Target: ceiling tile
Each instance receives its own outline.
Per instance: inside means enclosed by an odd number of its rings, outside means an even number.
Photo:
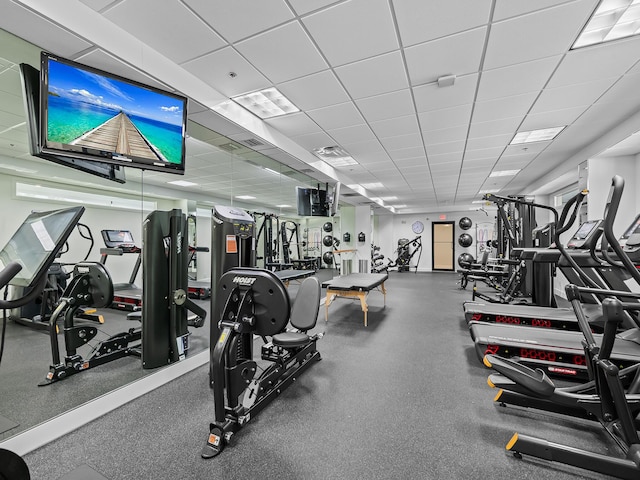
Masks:
[[[522,95],[511,96],[498,98],[492,100],[480,102],[476,102],[473,113],[472,121],[477,122],[482,122],[511,117],[524,116],[531,108],[539,93],[537,92],[532,92]]]
[[[592,12],[591,1],[567,3],[557,7],[539,11],[492,24],[484,65],[484,69],[492,69],[514,64],[562,54],[568,50],[577,37]]]
[[[483,72],[480,83],[477,99],[479,101],[484,101],[502,97],[522,94],[530,92],[537,92],[541,90],[547,82],[561,58],[560,55],[539,60],[531,61]]]
[[[257,2],[250,0],[236,0],[232,1],[222,0],[182,0],[189,6],[224,38],[231,43],[263,31],[290,20],[294,17],[291,11],[283,0],[261,0]],[[243,21],[237,21],[240,17]]]
[[[389,156],[394,160],[401,160],[406,158],[410,158],[417,157],[424,154],[424,148],[421,146],[415,146],[417,147],[403,148],[391,151],[388,151]]]
[[[410,81],[413,86],[437,81],[439,77],[452,74],[457,76],[461,76],[478,72],[483,51],[484,39],[486,32],[486,26],[462,33],[449,36],[407,48],[405,54]]]
[[[182,67],[199,78],[207,84],[215,88],[226,96],[231,97],[263,89],[271,86],[271,82],[267,79],[238,53],[232,47],[226,47],[215,52],[184,63]],[[230,76],[231,71],[236,76]]]
[[[341,65],[395,50],[399,47],[387,0],[349,0],[301,19],[332,66]]]
[[[535,104],[534,109],[536,112],[540,112],[558,110],[581,106],[588,106],[592,104],[618,79],[610,79],[603,79],[587,83],[575,84],[562,87],[552,88],[545,89],[540,95]]]
[[[394,0],[393,4],[403,45],[407,47],[422,42],[442,37],[477,27],[488,23],[492,0],[460,0],[436,1],[412,0]]]
[[[327,65],[311,41],[298,22],[292,22],[235,44],[238,51],[261,72],[274,83],[280,83],[326,69]]]
[[[327,70],[322,72],[303,77],[287,82],[278,84],[277,87],[289,100],[302,110],[310,110],[345,102],[350,99],[344,89],[340,84],[332,71]]]
[[[389,151],[404,149],[414,147],[418,147],[422,149],[423,144],[421,135],[418,133],[409,134],[401,135],[393,137],[389,137],[380,139],[380,141],[385,148]]]
[[[364,125],[356,125],[335,129],[327,130],[327,133],[336,140],[339,145],[345,145],[367,141],[373,140],[376,138],[368,125],[362,124]]]
[[[180,2],[176,0],[165,0],[160,10],[154,0],[125,0],[106,11],[103,15],[116,25],[125,30],[167,57],[177,63],[181,63],[224,46],[226,42]]]
[[[435,83],[418,86],[413,88],[416,107],[418,112],[442,109],[471,103],[475,100],[478,75],[474,74],[456,78],[454,86],[440,87]]]
[[[464,139],[452,142],[433,144],[427,145],[427,153],[431,161],[432,157],[449,153],[453,153],[460,152],[464,151],[465,143]]]
[[[467,125],[470,120],[472,107],[472,103],[465,105],[461,105],[451,108],[442,109],[438,110],[426,111],[418,114],[420,124],[422,131],[438,130],[458,126]]]
[[[299,112],[291,114],[280,116],[264,120],[267,124],[271,125],[283,133],[288,136],[296,136],[311,133],[315,133],[321,131],[320,127],[303,112]]]
[[[409,133],[419,133],[419,128],[416,115],[408,115],[406,116],[392,118],[369,123],[370,127],[377,136],[379,138],[391,137]]]
[[[334,142],[332,138],[323,131],[294,137],[293,140],[308,151],[325,146],[331,146]]]
[[[521,15],[535,11],[567,3],[574,0],[538,0],[534,2],[527,0],[497,0],[493,16],[493,20],[497,22],[504,19]],[[592,4],[592,9],[597,4],[599,0],[586,0]]]
[[[364,156],[376,162],[383,159],[387,160],[389,159],[388,155],[384,150],[378,139],[363,142],[351,143],[347,143],[343,145],[352,156],[360,158]]]
[[[638,60],[638,53],[640,49],[640,36],[629,38],[569,51],[565,56],[550,80],[548,86],[550,88],[588,82],[594,80],[622,75],[628,71]]]
[[[348,102],[340,104],[307,111],[308,115],[325,130],[338,128],[365,123],[363,118],[355,107],[351,102]]]
[[[330,4],[335,3],[336,0],[289,0],[289,2],[297,13],[300,15],[306,14],[315,10],[325,7]]]
[[[502,118],[495,121],[472,123],[469,132],[469,138],[474,138],[487,137],[499,135],[510,135],[513,137],[518,129],[523,120],[523,117],[514,117],[510,118]]]
[[[372,122],[382,120],[408,115],[414,113],[413,101],[409,89],[357,100],[354,101],[368,122]]]
[[[336,68],[335,72],[353,99],[377,95],[407,88],[408,83],[401,55],[399,51],[381,55],[340,67]]]
[[[577,119],[590,107],[581,106],[572,108],[538,113],[534,108],[530,114],[526,116],[519,129],[519,130],[524,131],[540,129],[572,124]]]
[[[466,138],[468,129],[468,125],[462,125],[444,129],[432,130],[423,132],[424,139],[427,144],[447,143],[460,140]]]

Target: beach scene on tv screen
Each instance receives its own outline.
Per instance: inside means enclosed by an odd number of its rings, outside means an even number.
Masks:
[[[182,164],[184,102],[180,99],[96,73],[49,59],[48,66],[47,127],[47,144],[55,143],[79,147],[85,147],[102,152],[108,152],[156,163],[161,162],[178,165]]]

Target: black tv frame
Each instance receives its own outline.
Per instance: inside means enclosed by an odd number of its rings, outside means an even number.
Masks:
[[[40,121],[40,71],[29,64],[22,63],[19,65],[21,80],[21,84],[26,120],[29,148],[31,155],[61,165],[73,168],[80,171],[119,183],[126,183],[124,167],[97,161],[90,161],[71,157],[42,153],[39,143]]]
[[[154,87],[132,80],[43,51],[41,55],[40,76],[40,121],[39,142],[41,150],[45,153],[113,164],[145,170],[150,170],[183,175],[185,170],[185,159],[187,112],[187,97]],[[181,135],[182,139],[180,163],[150,160],[139,156],[127,156],[121,153],[102,150],[85,146],[56,143],[48,141],[48,110],[49,88],[49,61],[60,63],[76,69],[89,75],[97,75],[108,81],[122,82],[127,85],[165,96],[182,103],[182,116]]]

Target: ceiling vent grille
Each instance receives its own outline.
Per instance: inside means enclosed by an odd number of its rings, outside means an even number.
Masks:
[[[240,144],[241,143],[250,147],[255,147],[264,145],[264,143],[254,138],[250,138],[245,140],[240,140]]]
[[[223,144],[217,146],[219,147],[219,148],[228,152],[236,152],[234,151],[239,150],[243,147],[235,143],[231,142]]]

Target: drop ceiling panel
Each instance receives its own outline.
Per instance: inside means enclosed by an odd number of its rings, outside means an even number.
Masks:
[[[334,141],[328,134],[323,131],[304,135],[297,136],[293,138],[295,142],[309,151],[324,146],[329,146],[333,145]]]
[[[438,130],[468,124],[471,116],[472,104],[465,105],[460,105],[452,108],[437,110],[423,112],[418,115],[422,132],[423,131]]]
[[[365,123],[362,117],[352,102],[348,102],[318,109],[310,110],[307,112],[309,116],[325,130],[327,130]]]
[[[463,155],[463,151],[454,152],[450,151],[442,154],[428,154],[428,162],[430,166],[441,164],[458,163],[462,161]]]
[[[484,122],[504,118],[524,116],[531,108],[539,94],[538,92],[532,92],[527,94],[503,97],[487,101],[476,102],[473,113],[472,122]]]
[[[568,3],[554,8],[543,10],[495,23],[492,26],[484,62],[484,69],[492,69],[514,64],[558,55],[563,53],[572,45],[591,13],[592,7],[591,0]]]
[[[638,105],[640,98],[640,88],[637,87],[640,85],[640,73],[636,74],[629,74],[625,75],[621,78],[606,92],[598,99],[597,103],[614,103],[621,102],[626,103],[631,102]]]
[[[492,0],[476,0],[471,2],[464,0],[449,0],[445,2],[435,2],[420,0],[394,1],[394,8],[403,45],[407,47],[422,42],[446,36],[454,33],[471,29],[486,24],[489,19]]]
[[[377,96],[356,100],[355,103],[369,123],[370,122],[403,116],[414,113],[414,106],[410,91],[407,89]]]
[[[420,156],[418,157],[408,158],[396,161],[399,168],[403,171],[405,167],[412,166],[419,166],[426,167],[427,165],[426,156]]]
[[[327,130],[327,133],[333,138],[334,138],[339,145],[345,145],[375,140],[375,136],[368,125],[362,124],[364,125],[357,125],[335,129]]]
[[[430,160],[434,156],[454,152],[464,152],[465,142],[463,139],[458,141],[452,142],[427,145],[427,153]]]
[[[424,141],[429,145],[441,143],[449,143],[466,137],[468,128],[467,124],[459,126],[444,129],[432,130],[423,132]]]
[[[333,0],[289,0],[289,2],[297,13],[300,15],[306,14],[336,2]]]
[[[413,88],[417,112],[421,112],[443,109],[465,104],[469,104],[474,101],[476,94],[477,81],[478,77],[477,74],[463,76],[456,79],[454,86],[440,87],[435,83],[419,86]]]
[[[231,97],[269,87],[271,83],[236,51],[230,46],[182,64],[183,68],[201,79],[206,83],[215,88],[226,96]]]
[[[301,20],[314,38],[323,53],[332,65],[337,66],[396,50],[399,46],[389,7],[389,2],[385,0],[351,0],[310,15]]]
[[[475,150],[487,148],[498,147],[503,146],[509,143],[512,139],[515,134],[509,134],[503,135],[489,136],[473,138],[469,138],[467,141],[466,148],[469,150]]]
[[[407,115],[407,116],[391,118],[386,120],[382,120],[374,122],[370,122],[369,124],[374,133],[380,138],[390,137],[410,133],[419,133],[419,127],[416,115]]]
[[[407,48],[405,54],[411,85],[418,85],[437,81],[439,77],[452,74],[461,76],[477,72],[479,68],[487,29],[484,27],[424,43]]]
[[[640,49],[640,36],[573,50],[568,52],[548,83],[550,88],[588,82],[600,79],[624,75],[638,60],[638,53]]]
[[[225,41],[181,3],[176,0],[165,0],[160,10],[155,0],[125,0],[105,12],[104,16],[121,28],[150,45],[160,53],[177,63],[181,63],[225,46]],[[145,21],[141,22],[142,17]]]
[[[393,160],[401,160],[407,158],[418,157],[416,156],[424,155],[424,147],[420,146],[418,147],[413,147],[397,149],[397,150],[388,151],[389,156]]]
[[[497,0],[493,16],[494,21],[499,21],[508,18],[521,15],[535,11],[544,9],[573,1],[574,0],[537,0],[535,3],[528,0]],[[593,9],[597,3],[597,0],[590,0]]]
[[[422,136],[418,133],[412,133],[414,134],[409,134],[392,137],[382,138],[380,141],[385,149],[391,151],[415,147],[423,148]]]
[[[405,73],[402,56],[399,51],[381,55],[340,67],[336,68],[335,72],[352,98],[357,99],[391,92],[408,88],[408,81]]]
[[[519,129],[521,131],[526,131],[572,124],[579,116],[583,114],[588,107],[573,107],[575,108],[536,113],[538,112],[533,112],[527,115]]]
[[[235,44],[235,46],[242,55],[275,84],[321,71],[328,66],[298,22],[292,22]]]
[[[261,0],[257,2],[250,0],[236,0],[232,1],[222,0],[182,0],[221,35],[227,42],[232,43],[293,19],[293,13],[282,0]],[[241,23],[236,20],[242,18]]]
[[[502,97],[534,92],[538,92],[541,90],[556,67],[561,58],[560,55],[539,60],[531,61],[491,70],[485,71],[481,78],[477,100],[484,101]]]
[[[195,122],[212,130],[213,131],[223,135],[230,135],[246,132],[242,128],[229,122],[216,113],[211,111],[199,112],[201,113],[190,114],[188,118]]]
[[[283,133],[288,136],[295,136],[312,133],[316,133],[321,131],[320,127],[303,112],[299,112],[264,120],[266,123],[274,127]]]
[[[349,100],[348,96],[341,84],[340,84],[332,71],[327,70],[322,72],[310,75],[287,82],[281,83],[276,87],[293,103],[302,110],[311,110],[345,102]]]
[[[113,3],[113,0],[79,0],[83,3],[91,8],[96,11],[100,11],[101,10],[107,6]]]
[[[536,102],[535,107],[536,111],[550,111],[570,108],[580,106],[588,106],[595,102],[617,79],[618,77],[602,79],[587,83],[575,84],[562,87],[552,88],[548,88],[543,91]]]
[[[486,122],[472,123],[469,132],[469,138],[474,138],[487,137],[501,135],[511,135],[512,138],[518,130],[519,125],[522,123],[523,117],[515,117],[511,118],[503,118],[498,120]]]

